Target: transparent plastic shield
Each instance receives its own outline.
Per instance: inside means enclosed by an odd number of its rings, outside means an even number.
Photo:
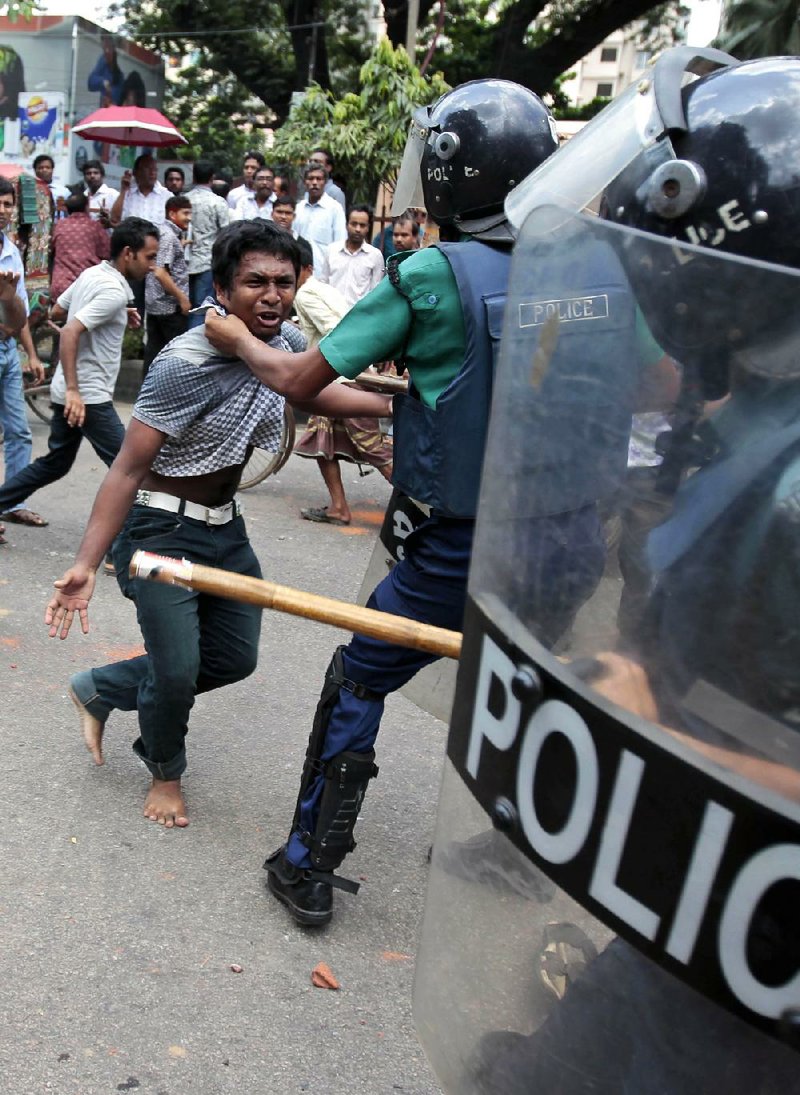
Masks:
[[[590,205],[610,182],[649,144],[654,145],[654,156],[669,159],[672,154],[670,142],[663,142],[663,149],[655,149],[655,139],[663,135],[663,127],[656,108],[650,84],[646,84],[644,93],[632,85],[599,114],[591,125],[578,132],[558,153],[546,160],[508,195],[505,206],[507,218],[519,230],[534,205],[559,205],[571,213],[579,212]]]
[[[392,217],[399,216],[410,208],[424,208],[425,204],[421,176],[421,166],[423,154],[429,131],[418,111],[412,121],[395,188],[392,205]]]
[[[582,214],[565,222],[563,210],[540,209],[526,221],[514,255],[484,470],[457,693],[452,717],[415,988],[415,1016],[422,1043],[446,1092],[683,1095],[687,1092],[784,1092],[796,1086],[800,1021],[800,627],[800,353],[799,274],[643,235]],[[709,377],[721,398],[708,402]]]

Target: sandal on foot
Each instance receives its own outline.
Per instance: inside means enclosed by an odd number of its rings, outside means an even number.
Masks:
[[[327,507],[320,507],[316,508],[301,509],[300,514],[303,519],[319,523],[328,523],[334,525],[345,526],[349,525],[350,521],[330,516],[327,512]]]
[[[45,527],[50,523],[38,514],[26,508],[13,510],[3,513],[3,519],[8,522],[15,523],[32,527]]]

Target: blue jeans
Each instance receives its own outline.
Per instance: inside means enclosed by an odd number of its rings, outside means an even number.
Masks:
[[[124,436],[124,428],[112,403],[86,405],[86,415],[83,427],[72,427],[67,423],[62,405],[52,404],[53,415],[48,442],[48,453],[25,466],[12,477],[6,479],[0,490],[0,512],[4,512],[24,501],[37,490],[64,477],[70,470],[76,458],[83,437],[87,438],[95,451],[105,464],[110,466],[120,449]]]
[[[213,279],[211,269],[195,274],[190,274],[189,278],[190,296],[190,301],[193,308],[197,307],[209,296],[213,295]],[[205,318],[205,312],[188,315],[188,330],[203,325]]]
[[[242,516],[220,527],[154,508],[134,506],[112,549],[119,587],[135,604],[147,654],[80,673],[71,679],[74,692],[91,714],[105,722],[112,710],[137,710],[141,737],[132,746],[156,779],[177,780],[186,768],[185,738],[195,695],[248,677],[256,667],[262,613],[259,608],[186,589],[129,578],[128,567],[134,551],[143,549],[261,578],[260,567],[248,539]]]
[[[13,339],[0,340],[0,423],[3,429],[4,463],[5,483],[29,464],[32,450],[32,436],[28,425],[23,392],[22,372],[16,344]],[[1,513],[14,508],[19,508],[19,504],[2,506]]]

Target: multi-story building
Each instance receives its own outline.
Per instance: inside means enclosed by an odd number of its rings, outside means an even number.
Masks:
[[[642,74],[652,54],[642,42],[642,37],[636,33],[636,28],[629,26],[616,31],[576,64],[574,68],[575,76],[563,84],[563,89],[575,106],[582,106],[597,97],[613,98]]]

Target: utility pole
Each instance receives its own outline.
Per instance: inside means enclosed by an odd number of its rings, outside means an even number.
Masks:
[[[416,38],[419,15],[419,0],[409,0],[408,7],[406,45],[406,50],[413,63],[415,58]]]

